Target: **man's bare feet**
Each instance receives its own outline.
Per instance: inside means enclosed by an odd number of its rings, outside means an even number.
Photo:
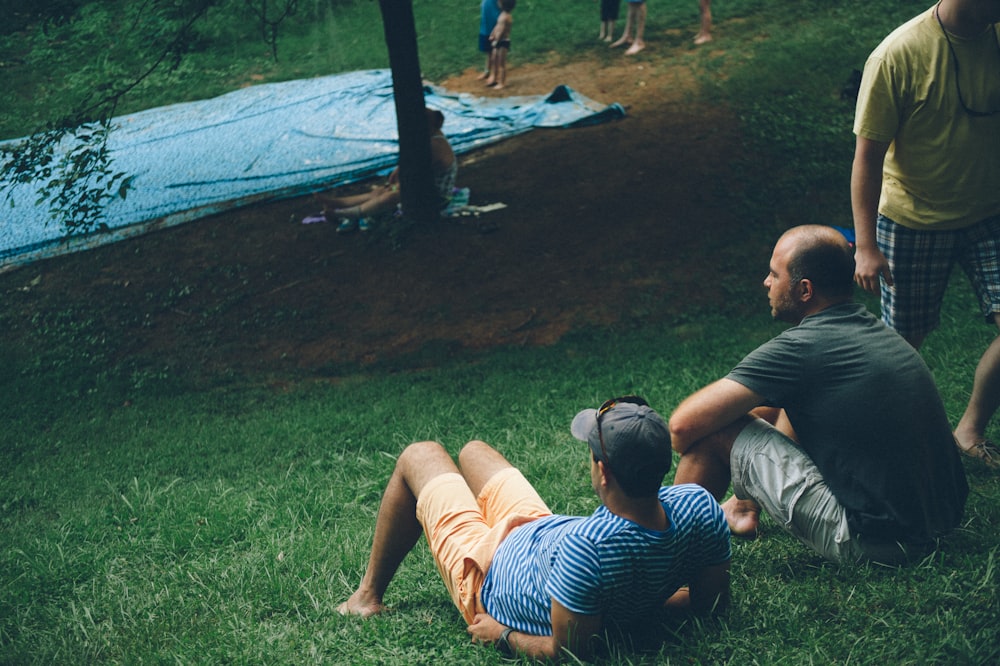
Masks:
[[[712,37],[711,34],[705,33],[699,33],[694,40],[694,45],[701,45],[712,41]]]
[[[614,42],[609,45],[612,48],[616,48],[621,46],[627,43],[631,43],[633,41],[626,36],[623,35],[621,38]]]
[[[625,52],[625,55],[633,55],[638,53],[643,50],[645,46],[644,42],[635,41]]]
[[[735,536],[747,539],[755,539],[758,535],[760,507],[752,500],[740,500],[736,496],[732,496],[721,505],[731,532]]]
[[[337,612],[342,615],[352,615],[367,618],[386,611],[387,607],[382,604],[380,600],[371,599],[358,590],[347,600],[337,607]]]
[[[485,71],[483,72],[482,72],[477,76],[477,80],[484,80],[489,76],[489,72]]]

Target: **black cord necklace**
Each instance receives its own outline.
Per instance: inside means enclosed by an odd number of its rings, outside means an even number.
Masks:
[[[938,23],[946,40],[951,54],[954,67],[954,77],[959,103],[964,111],[970,116],[975,117],[986,117],[995,115],[1000,113],[1000,109],[989,111],[978,111],[969,108],[964,101],[960,87],[959,74],[959,61],[953,45],[940,17],[939,11],[940,1],[935,7],[934,13]],[[998,37],[994,26],[991,24],[989,28],[994,36],[997,47],[998,54],[1000,54],[1000,37]]]

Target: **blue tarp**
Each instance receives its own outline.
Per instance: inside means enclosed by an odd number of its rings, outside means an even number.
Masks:
[[[135,176],[125,200],[116,197],[107,207],[101,221],[111,230],[69,237],[60,223],[51,219],[46,205],[37,205],[38,187],[15,185],[8,204],[0,208],[0,268],[27,263],[40,258],[96,246],[259,201],[296,196],[365,178],[395,165],[399,151],[391,77],[389,70],[369,70],[325,77],[249,87],[213,99],[158,108],[116,118],[109,144],[114,169]],[[446,118],[444,130],[456,153],[463,153],[539,127],[576,127],[602,122],[625,115],[619,104],[601,105],[561,85],[548,96],[481,98],[429,86],[425,90],[426,106],[442,110]],[[0,181],[0,190],[10,185]]]

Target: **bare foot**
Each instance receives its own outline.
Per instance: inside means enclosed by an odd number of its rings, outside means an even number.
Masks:
[[[701,45],[712,41],[712,37],[711,34],[699,33],[694,40],[694,45]]]
[[[496,79],[491,76],[485,81],[484,85],[487,87],[492,87],[496,85]]]
[[[635,41],[625,52],[625,55],[633,55],[638,53],[643,50],[645,46],[644,42]]]
[[[611,35],[609,35],[603,38],[604,43],[605,42],[609,42],[608,43],[612,42],[613,38]]]
[[[735,536],[752,540],[758,536],[759,519],[760,507],[752,500],[740,500],[736,496],[732,496],[721,505],[731,532]]]
[[[494,86],[494,90],[499,90],[504,89],[505,85],[502,83],[498,83]]]
[[[347,600],[337,607],[337,612],[342,615],[352,615],[367,618],[384,612],[388,609],[378,600],[368,598],[358,590]]]
[[[482,72],[477,76],[477,80],[483,80],[487,78],[489,76],[489,72]]]
[[[627,43],[631,43],[631,39],[623,35],[621,38],[614,42],[609,45],[612,48],[616,48],[621,46]]]

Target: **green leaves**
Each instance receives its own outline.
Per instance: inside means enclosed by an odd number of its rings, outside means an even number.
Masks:
[[[47,208],[51,219],[60,222],[69,234],[107,229],[107,225],[102,219],[106,204],[116,196],[125,199],[135,176],[114,169],[108,147],[108,141],[112,128],[111,120],[106,118],[96,122],[86,123],[72,127],[52,127],[36,134],[11,147],[4,147],[0,153],[0,170],[7,174],[5,197],[9,202],[14,186],[32,183],[38,184],[38,196],[34,205]]]

